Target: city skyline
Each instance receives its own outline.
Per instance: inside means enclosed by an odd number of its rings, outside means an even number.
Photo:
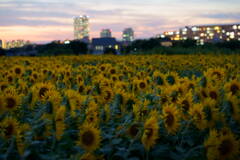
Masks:
[[[88,15],[90,18],[90,37],[99,37],[99,32],[104,28],[110,28],[112,31],[112,36],[121,39],[123,29],[130,27],[134,28],[136,38],[147,38],[152,37],[165,31],[174,30],[186,26],[206,24],[231,24],[240,22],[240,2],[236,0],[225,1],[223,0],[213,0],[209,2],[206,0],[187,0],[183,3],[179,0],[174,0],[158,2],[157,0],[143,1],[130,0],[126,1],[116,2],[112,0],[105,0],[98,2],[94,0],[90,1],[65,0],[17,0],[7,0],[0,2],[0,39],[8,40],[19,39],[29,40],[33,42],[47,42],[55,40],[73,39],[72,17],[80,15]]]

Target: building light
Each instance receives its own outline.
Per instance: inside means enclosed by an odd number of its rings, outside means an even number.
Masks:
[[[196,27],[192,27],[192,31],[194,32],[198,31],[198,28]]]
[[[240,38],[237,39],[240,41]]]
[[[185,35],[187,34],[186,31],[183,31],[182,34]]]
[[[233,28],[235,30],[237,30],[238,26],[237,28],[237,25],[234,25]]]
[[[229,36],[230,34],[230,32],[227,32],[226,35]]]
[[[176,34],[179,35],[180,33],[181,32],[177,31]]]
[[[225,30],[222,30],[222,33],[225,33]]]
[[[195,35],[194,40],[198,40],[199,38],[200,37],[196,36]]]
[[[119,46],[117,45],[115,45],[115,49],[118,50],[119,48]]]
[[[111,44],[110,46],[109,44],[108,48],[112,48]]]
[[[229,37],[228,39],[227,37],[227,41],[230,41]]]
[[[240,29],[240,24],[238,27],[239,31]]]
[[[219,26],[215,26],[214,29],[215,30],[220,30],[220,27]]]
[[[183,37],[183,40],[187,40],[187,37]]]
[[[187,28],[185,28],[181,31],[186,32],[187,32]]]
[[[240,36],[240,32],[238,32],[238,36]]]
[[[200,45],[204,45],[204,40],[202,39],[200,39]]]
[[[207,27],[207,31],[210,31],[212,29],[209,27]]]
[[[212,33],[208,34],[212,37],[214,36],[214,33]]]
[[[164,38],[165,38],[165,35],[162,35],[159,37]]]

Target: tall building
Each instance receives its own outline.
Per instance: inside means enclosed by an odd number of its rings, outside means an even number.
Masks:
[[[80,16],[74,17],[74,39],[84,39],[89,38],[89,20],[88,16],[84,15],[82,16]]]
[[[162,34],[158,36],[162,38],[167,37],[168,37],[172,40],[182,40],[191,39],[196,40],[199,45],[203,45],[205,43],[217,42],[235,40],[239,40],[240,42],[240,24],[233,24],[229,25],[227,24],[225,25],[211,25],[191,26],[187,26],[183,28],[181,28],[177,31],[165,32]]]
[[[131,28],[127,28],[125,29],[124,30],[122,36],[123,41],[125,41],[130,42],[134,40],[134,30]]]
[[[22,47],[28,45],[32,44],[31,43],[30,41],[20,40],[14,40],[10,41],[4,42],[2,44],[3,47],[2,48],[10,49],[11,48],[17,48]]]
[[[111,38],[112,37],[111,30],[109,29],[103,29],[100,34],[100,37],[103,38]]]
[[[4,48],[3,45],[3,40],[0,40],[0,48]]]

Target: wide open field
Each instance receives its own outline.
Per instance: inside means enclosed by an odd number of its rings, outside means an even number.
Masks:
[[[159,55],[139,56],[87,56],[31,57],[0,57],[0,159],[50,159],[87,159],[91,160],[98,159],[129,159],[136,160],[140,159],[179,160],[237,160],[240,156],[240,55],[219,56],[205,55],[186,55],[164,56]]]

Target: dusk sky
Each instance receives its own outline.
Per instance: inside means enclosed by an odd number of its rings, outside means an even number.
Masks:
[[[165,31],[177,30],[179,28],[187,25],[208,24],[223,24],[240,23],[240,0],[157,0],[86,0],[0,0],[0,39],[8,40],[21,39],[29,40],[33,42],[46,42],[54,40],[58,40],[73,39],[73,17],[80,15],[88,15],[90,18],[90,33],[91,37],[98,37],[102,28],[111,28],[113,36],[120,38],[123,28],[131,27],[135,30],[136,38],[149,38]]]

